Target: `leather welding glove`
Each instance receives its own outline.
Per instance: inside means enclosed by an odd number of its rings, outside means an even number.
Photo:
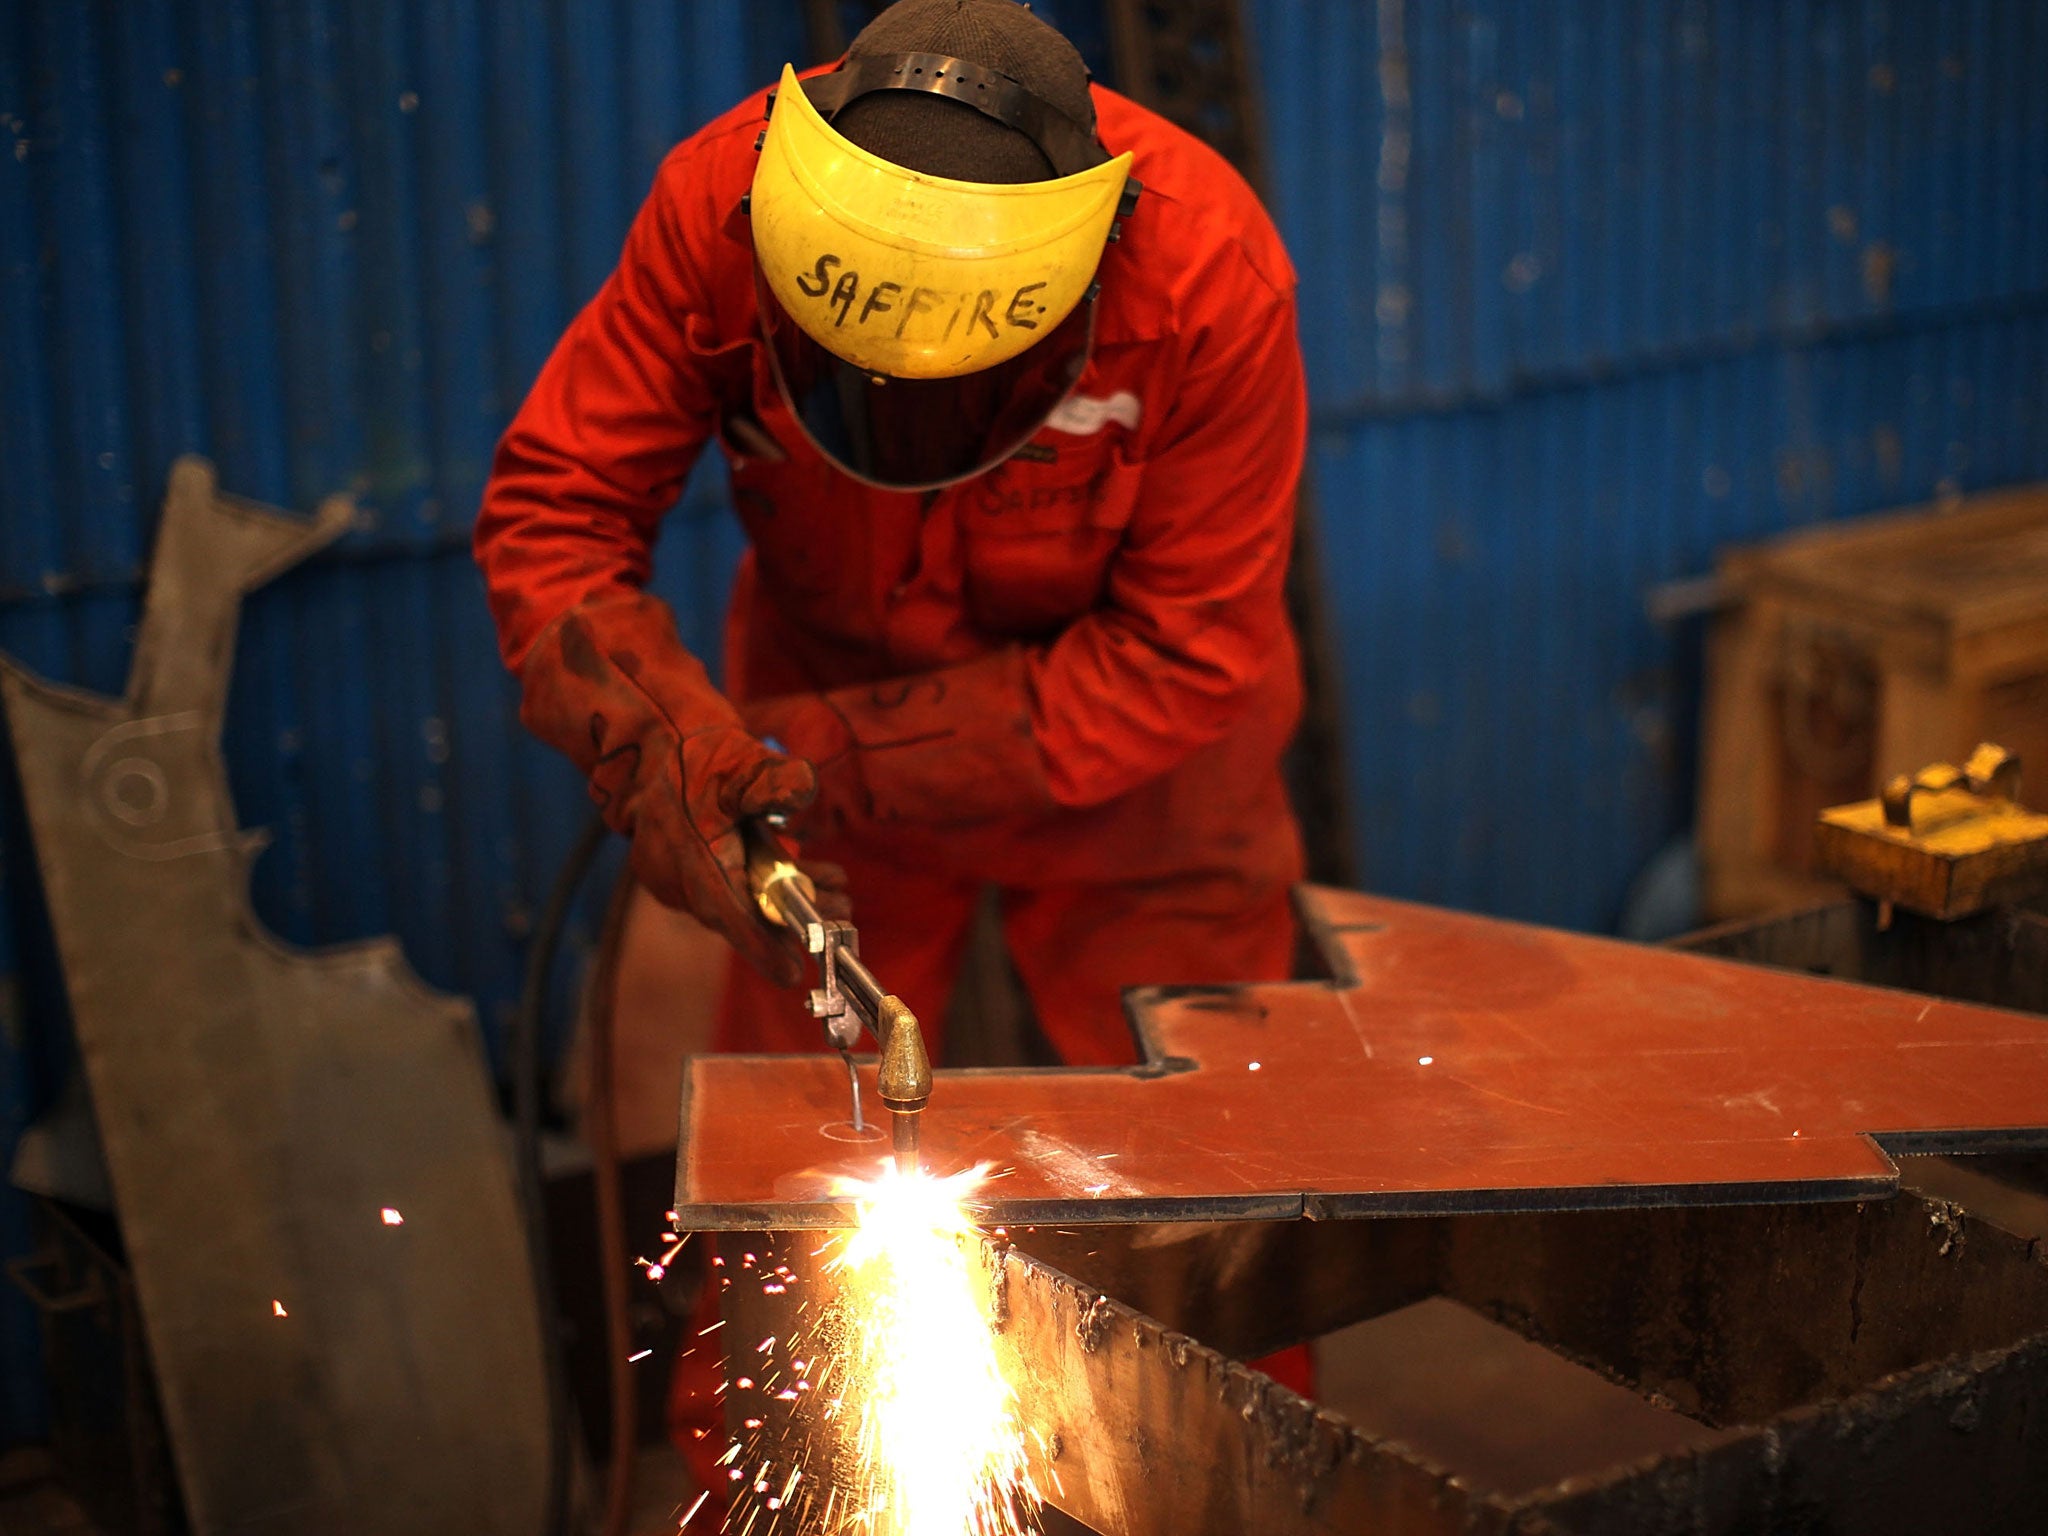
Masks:
[[[937,671],[820,693],[781,695],[741,706],[747,728],[813,765],[819,795],[799,822],[802,831],[836,837],[850,825],[902,822],[961,826],[1002,817],[1028,817],[1056,809],[1032,730],[1022,653],[1013,648]]]
[[[610,826],[631,840],[630,863],[636,878],[657,900],[692,914],[722,935],[761,972],[780,985],[795,985],[803,976],[800,956],[764,920],[749,890],[739,821],[771,812],[794,813],[810,803],[816,789],[811,767],[757,741],[681,642],[666,604],[645,593],[582,603],[556,619],[539,637],[521,667],[522,720],[536,735],[566,753],[589,777],[590,793]],[[843,875],[836,904],[843,906]]]

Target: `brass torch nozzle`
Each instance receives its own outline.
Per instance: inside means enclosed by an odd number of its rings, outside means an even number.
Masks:
[[[932,1074],[917,1017],[894,995],[883,996],[875,1015],[882,1049],[879,1066],[878,1093],[892,1117],[894,1150],[899,1172],[907,1174],[918,1171],[919,1117],[932,1091]]]

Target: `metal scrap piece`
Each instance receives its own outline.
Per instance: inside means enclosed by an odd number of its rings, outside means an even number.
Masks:
[[[42,878],[191,1525],[198,1536],[464,1532],[527,1536],[540,1528],[546,1441],[541,1329],[502,1133],[470,1005],[424,987],[389,938],[301,953],[262,929],[247,905],[247,866],[259,840],[237,828],[218,744],[241,595],[336,538],[352,519],[346,500],[330,500],[311,523],[217,493],[211,465],[187,458],[174,467],[126,697],[120,701],[48,683],[0,657],[0,684]]]
[[[1850,1199],[1891,1193],[1897,1174],[1885,1150],[1962,1151],[2048,1143],[2048,1023],[2028,1015],[1752,967],[1348,892],[1307,887],[1301,902],[1333,981],[1133,991],[1128,1004],[1145,1063],[1132,1069],[941,1071],[924,1118],[924,1166],[941,1174],[982,1161],[1011,1172],[992,1189],[990,1219],[1013,1224],[1244,1219]],[[873,1175],[875,1154],[837,1134],[846,1096],[838,1063],[820,1056],[697,1056],[686,1077],[676,1208],[686,1226],[738,1230],[845,1225],[851,1213],[832,1193],[836,1179]]]

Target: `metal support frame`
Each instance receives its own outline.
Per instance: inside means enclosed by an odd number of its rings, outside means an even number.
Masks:
[[[1950,1203],[1909,1193],[1890,1201],[1811,1206],[1551,1213],[1322,1224],[1017,1230],[975,1254],[1020,1418],[1032,1431],[1036,1479],[1058,1511],[1114,1536],[1401,1532],[1409,1536],[1740,1536],[1759,1530],[2030,1532],[2048,1494],[2048,1272],[2037,1237],[2016,1235]],[[1397,1441],[1373,1438],[1235,1361],[1433,1295],[1443,1295],[1725,1433],[1701,1448],[1600,1469],[1516,1496],[1482,1495]],[[789,1359],[814,1352],[805,1331],[835,1296],[816,1234],[727,1234],[724,1336],[738,1354],[728,1422],[757,1456],[827,1477],[844,1424],[819,1422],[813,1397],[779,1398]]]

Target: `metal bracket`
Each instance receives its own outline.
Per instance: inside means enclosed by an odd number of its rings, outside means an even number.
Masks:
[[[810,952],[819,958],[823,984],[811,992],[808,1002],[809,1011],[823,1023],[829,1044],[842,1052],[850,1051],[860,1040],[861,1024],[840,981],[839,962],[841,956],[858,959],[858,934],[853,925],[840,921],[827,921],[812,930]]]

